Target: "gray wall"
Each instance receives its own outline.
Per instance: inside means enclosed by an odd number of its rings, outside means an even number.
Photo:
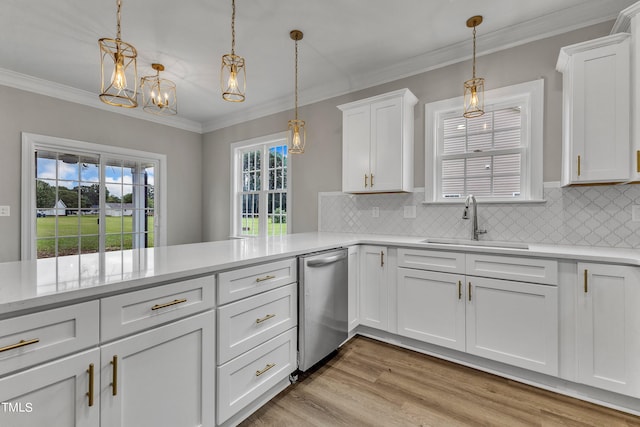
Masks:
[[[317,192],[340,190],[342,161],[341,114],[336,105],[407,87],[420,99],[415,109],[415,135],[414,186],[424,187],[424,103],[461,96],[463,82],[470,77],[471,67],[470,60],[302,107],[298,110],[300,118],[307,121],[307,148],[305,154],[295,157],[291,178],[294,183],[292,196],[293,216],[293,232],[317,231]],[[544,181],[559,181],[561,168],[562,75],[554,70],[560,48],[572,44],[610,34],[611,21],[480,57],[477,63],[478,75],[486,78],[485,90],[501,87],[541,78],[545,80],[544,151]],[[279,132],[286,130],[287,122],[292,116],[292,110],[204,134],[203,241],[225,239],[229,236],[230,212],[229,205],[230,195],[229,147],[230,143]]]
[[[167,221],[167,244],[201,242],[202,235],[202,135],[93,108],[7,87],[0,85],[0,205],[10,205],[11,217],[0,217],[0,262],[20,260],[21,137],[21,131],[108,145],[124,147],[163,154],[167,156],[168,189],[166,195],[168,204]]]

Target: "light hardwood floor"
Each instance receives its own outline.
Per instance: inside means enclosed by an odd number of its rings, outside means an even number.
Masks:
[[[640,418],[627,414],[543,390],[425,355],[362,337],[356,337],[342,347],[335,357],[280,394],[242,423],[242,427],[255,426],[500,426],[595,426],[599,427],[620,426],[640,426]]]

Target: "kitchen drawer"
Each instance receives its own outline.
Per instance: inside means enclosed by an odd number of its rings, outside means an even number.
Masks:
[[[292,258],[284,260],[242,268],[221,273],[218,276],[218,304],[224,304],[257,294],[266,291],[297,281],[296,258]]]
[[[215,277],[211,276],[197,278],[105,298],[101,299],[101,341],[106,341],[136,332],[197,313],[214,307],[214,299]]]
[[[288,377],[296,368],[297,328],[293,328],[288,331],[219,367],[218,368],[218,382],[216,395],[218,400],[217,422],[221,424],[280,382]]]
[[[402,267],[444,272],[464,274],[465,268],[465,253],[459,252],[452,252],[402,248],[398,248],[398,266]]]
[[[7,319],[0,321],[0,376],[4,374],[57,358],[98,344],[99,338],[99,305],[98,301],[92,301]]]
[[[478,254],[466,254],[466,274],[468,275],[494,278],[517,281],[529,282],[552,285],[557,285],[558,281],[558,268],[557,261],[548,259],[517,257],[486,255]]]
[[[297,284],[292,284],[226,305],[218,309],[218,364],[222,364],[291,328],[297,325]]]

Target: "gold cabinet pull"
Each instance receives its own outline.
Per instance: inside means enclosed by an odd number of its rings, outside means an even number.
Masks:
[[[261,370],[257,370],[255,374],[257,378],[258,377],[260,376],[269,370],[276,366],[276,364],[274,363],[269,363]]]
[[[471,282],[468,282],[468,300],[471,301],[472,299],[472,287]]]
[[[265,317],[256,319],[255,323],[258,324],[259,324],[265,321],[275,317],[277,315],[275,314],[267,314]]]
[[[579,177],[581,174],[581,157],[582,156],[578,155],[577,160],[577,176]]]
[[[586,268],[584,271],[584,293],[588,293],[588,271]]]
[[[33,339],[27,340],[21,340],[17,343],[0,348],[0,352],[8,351],[14,349],[18,348],[37,343],[41,340],[37,338]]]
[[[89,374],[89,380],[88,391],[85,396],[88,396],[88,407],[92,407],[94,403],[94,391],[93,393],[94,385],[94,365],[92,362],[86,372]]]
[[[256,278],[256,282],[260,282],[272,279],[273,279],[277,276],[272,275],[268,275],[260,278]]]
[[[462,297],[462,284],[460,280],[458,282],[458,295],[459,301]]]
[[[183,303],[187,302],[187,299],[176,299],[172,301],[167,303],[161,304],[157,304],[152,307],[151,310],[156,310]]]
[[[112,390],[112,395],[115,396],[117,395],[117,389],[118,367],[118,359],[117,355],[114,355],[111,362],[110,363],[112,366],[112,384],[111,382]]]
[[[370,176],[370,181],[371,185],[369,186],[373,187],[374,185],[374,176],[372,173]]]
[[[364,187],[367,188],[368,184],[368,176],[366,173],[364,176]]]
[[[638,150],[636,155],[637,159],[636,157],[637,168],[637,172],[640,173],[640,150]]]
[[[381,251],[380,254],[380,266],[383,267],[384,265],[384,251]]]

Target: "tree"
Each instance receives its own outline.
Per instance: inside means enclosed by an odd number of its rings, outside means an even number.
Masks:
[[[55,195],[55,187],[50,186],[46,181],[36,180],[36,200],[37,208],[53,208],[56,202]]]
[[[128,193],[128,194],[123,195],[122,202],[125,203],[133,203],[133,195],[132,193]]]

